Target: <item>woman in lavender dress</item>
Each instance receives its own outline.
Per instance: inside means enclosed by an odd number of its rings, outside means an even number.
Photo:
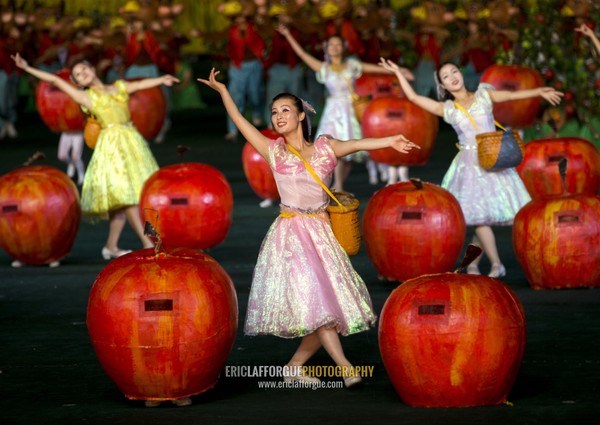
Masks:
[[[366,286],[351,264],[350,260],[337,241],[331,229],[326,208],[329,202],[328,195],[311,175],[300,158],[291,152],[292,147],[310,164],[314,171],[325,184],[330,182],[337,158],[362,150],[391,147],[403,153],[419,147],[401,135],[382,138],[341,141],[328,136],[319,136],[313,144],[310,138],[310,125],[306,111],[309,106],[296,96],[284,93],[274,97],[271,112],[273,128],[281,136],[274,140],[268,138],[247,121],[237,108],[225,85],[215,80],[218,72],[213,69],[208,79],[198,79],[218,92],[230,117],[245,138],[270,163],[281,197],[281,215],[274,221],[262,244],[254,274],[248,305],[245,333],[249,335],[274,335],[286,338],[302,337],[300,345],[284,370],[284,379],[289,382],[294,380],[315,384],[319,379],[301,374],[302,366],[320,347],[324,347],[338,366],[347,372],[343,379],[347,387],[362,381],[360,377],[352,374],[353,367],[344,354],[338,334],[347,335],[365,330],[374,325],[376,318]]]
[[[553,105],[559,104],[563,94],[549,87],[515,91],[495,91],[491,85],[481,84],[475,92],[470,92],[465,88],[463,76],[459,68],[451,63],[444,63],[436,70],[435,77],[438,87],[438,94],[444,101],[439,102],[424,96],[417,95],[395,63],[382,59],[380,65],[386,69],[395,72],[408,99],[427,111],[444,118],[455,130],[459,139],[459,151],[443,179],[442,186],[453,194],[461,206],[467,224],[475,227],[474,243],[480,245],[491,262],[491,270],[488,276],[497,278],[505,276],[506,271],[499,257],[491,225],[511,225],[518,210],[531,199],[515,168],[511,168],[495,171],[487,171],[480,166],[478,160],[476,134],[495,131],[493,112],[493,103],[541,96]],[[480,257],[468,267],[467,272],[471,274],[480,274],[478,266]],[[460,109],[455,106],[455,102],[472,116],[475,123]]]

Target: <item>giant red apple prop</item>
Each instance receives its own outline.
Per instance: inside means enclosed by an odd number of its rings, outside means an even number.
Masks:
[[[85,124],[83,112],[78,104],[73,100],[64,92],[52,84],[44,81],[40,81],[36,88],[35,94],[36,98],[36,106],[42,120],[51,131],[56,132],[66,132],[79,131],[83,130]],[[76,87],[70,80],[70,72],[67,68],[56,73],[59,77]]]
[[[600,195],[568,195],[567,190],[567,179],[571,162],[563,158],[556,166],[558,175],[563,176],[563,196],[547,197],[533,200],[520,209],[515,217],[513,227],[513,245],[517,259],[521,265],[531,286],[535,289],[552,289],[600,286]]]
[[[410,140],[420,146],[421,149],[411,151],[410,154],[402,154],[391,148],[372,150],[368,153],[374,161],[390,165],[423,165],[427,163],[433,149],[438,130],[438,117],[424,110],[407,99],[393,96],[374,98],[367,107],[361,122],[364,137],[382,137],[403,134]]]
[[[153,216],[147,210],[153,210],[158,216],[157,230],[161,235],[164,245],[170,247],[182,247],[198,249],[212,248],[225,240],[232,221],[233,197],[231,188],[224,175],[213,166],[199,163],[183,163],[163,167],[150,176],[143,187],[140,199],[140,212],[144,220]]]
[[[524,158],[520,165],[516,167],[519,174],[532,198],[539,198],[581,194],[590,195],[597,195],[600,182],[600,154],[595,146],[585,139],[572,137],[532,140],[524,145]],[[559,172],[558,163],[562,160],[567,160],[569,165],[565,176],[564,184]]]
[[[270,166],[266,160],[256,151],[250,143],[246,142],[242,151],[242,161],[244,173],[250,186],[257,195],[263,199],[268,199],[273,201],[279,199],[279,195],[275,180]],[[260,132],[272,139],[276,139],[280,137],[277,133],[270,129],[265,129]]]
[[[442,273],[422,276],[405,282],[396,288],[385,302],[379,320],[379,345],[384,366],[397,393],[407,405],[423,407],[461,407],[504,404],[515,380],[523,357],[526,337],[525,320],[523,309],[514,292],[500,281],[486,276],[451,273]],[[482,252],[478,247],[475,256]]]
[[[402,182],[387,186],[377,191],[369,201],[363,215],[363,233],[366,251],[380,276],[393,280],[403,281],[424,274],[445,272],[453,269],[463,247],[466,231],[464,216],[458,202],[450,192],[438,186],[413,179],[409,182]]]
[[[163,125],[166,115],[167,104],[161,87],[155,87],[134,92],[130,96],[128,103],[132,122],[141,135],[147,140],[154,138],[158,135]]]
[[[215,385],[234,343],[237,327],[238,314],[236,293],[232,281],[222,267],[211,257],[198,251],[179,248],[156,252],[152,249],[141,250],[120,257],[110,262],[96,278],[90,294],[87,312],[87,325],[94,349],[102,366],[126,397],[137,400],[176,400],[207,391]]]
[[[361,96],[369,96],[373,99],[390,96],[403,97],[403,93],[396,76],[395,75],[387,74],[364,73],[355,81],[355,89],[357,94]]]
[[[28,166],[10,172],[0,177],[0,246],[13,258],[25,264],[37,265],[48,264],[58,261],[70,253],[78,231],[81,215],[78,190],[72,180],[60,170],[49,166]]]
[[[486,83],[490,84],[497,90],[506,90],[511,91],[533,89],[543,86],[543,80],[540,74],[534,69],[522,66],[514,65],[503,65],[495,64],[487,67],[480,79],[480,83]],[[504,126],[521,128],[532,126],[537,118],[542,99],[538,96],[533,98],[497,103],[494,104],[494,116],[497,121]]]

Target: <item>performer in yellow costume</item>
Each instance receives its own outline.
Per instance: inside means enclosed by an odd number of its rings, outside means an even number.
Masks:
[[[74,65],[71,71],[71,79],[79,86],[88,90],[81,90],[56,75],[32,67],[19,55],[11,56],[18,67],[39,79],[51,83],[68,95],[84,109],[92,113],[100,123],[101,129],[83,184],[81,204],[84,216],[91,220],[106,219],[110,221],[108,238],[101,255],[106,259],[114,258],[129,252],[118,247],[118,241],[127,219],[145,247],[153,247],[152,241],[144,235],[143,227],[138,209],[140,193],[145,180],[159,168],[146,142],[131,123],[128,102],[130,93],[164,84],[170,86],[180,80],[170,75],[128,82],[120,80],[111,85],[104,85],[97,76],[94,68],[87,62],[80,62]]]

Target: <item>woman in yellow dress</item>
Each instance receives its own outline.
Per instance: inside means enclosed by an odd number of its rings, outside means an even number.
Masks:
[[[151,88],[162,84],[171,86],[180,80],[170,75],[145,79],[131,82],[120,80],[111,85],[104,85],[91,65],[85,61],[75,64],[71,70],[71,80],[85,90],[81,90],[56,75],[31,67],[18,53],[12,57],[18,67],[37,78],[52,84],[67,94],[84,109],[92,113],[100,123],[101,129],[83,184],[81,202],[83,216],[93,221],[109,219],[109,234],[105,245],[102,250],[102,255],[106,260],[131,252],[118,248],[118,241],[127,219],[145,248],[154,246],[152,241],[145,235],[138,208],[140,193],[145,180],[159,168],[147,144],[147,143],[131,123],[128,105],[129,94],[139,90]]]

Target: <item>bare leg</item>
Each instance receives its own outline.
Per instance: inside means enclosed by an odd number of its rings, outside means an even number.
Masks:
[[[369,182],[372,186],[378,183],[378,174],[377,163],[371,159],[369,157],[366,162],[366,167],[368,172],[369,178]]]
[[[387,185],[391,185],[397,182],[398,180],[397,166],[389,166],[388,169],[388,176]]]
[[[71,146],[71,140],[68,132],[62,132],[59,140],[57,156],[59,160],[69,163],[70,162],[69,153]]]
[[[482,249],[489,259],[492,264],[499,264],[500,260],[496,245],[495,238],[494,234],[490,226],[476,226],[475,229],[475,233],[481,244]]]
[[[482,245],[484,252],[488,257],[491,263],[491,270],[488,276],[496,278],[502,277],[506,275],[506,271],[500,260],[496,245],[495,237],[490,226],[477,226],[475,229],[476,234]]]
[[[59,141],[57,156],[59,160],[60,160],[68,164],[66,173],[69,177],[73,177],[75,170],[75,168],[71,161],[69,153],[72,145],[71,132],[62,132]]]
[[[388,177],[388,168],[391,167],[386,164],[381,163],[377,163],[378,168],[379,172],[380,181],[384,182],[387,181]]]
[[[351,363],[348,360],[345,356],[337,331],[333,328],[329,328],[321,327],[316,332],[317,335],[321,344],[325,349],[337,365],[343,367],[352,367]]]
[[[483,257],[483,253],[480,255],[473,261],[467,266],[467,273],[470,274],[474,275],[478,275],[480,274],[479,265],[480,262],[482,257]],[[481,242],[477,236],[477,234],[474,234],[472,240],[472,244],[482,247],[482,243]]]
[[[304,336],[299,346],[294,354],[288,363],[290,365],[297,366],[301,366],[305,364],[319,349],[321,347],[321,343],[316,333],[311,333],[311,334]]]
[[[352,365],[345,356],[337,331],[335,329],[322,327],[317,330],[317,334],[321,343],[331,357],[338,366],[342,368],[343,378],[345,386],[350,387],[360,383],[362,380],[361,376],[354,374],[354,370]]]
[[[478,237],[477,236],[476,232],[473,236],[472,240],[472,244],[476,245],[483,248],[482,244]],[[471,264],[477,265],[478,266],[483,256],[483,253],[477,257]]]
[[[125,213],[128,221],[131,226],[138,237],[142,243],[144,248],[150,248],[155,247],[153,243],[144,233],[144,227],[141,220],[139,213],[139,209],[138,205],[133,205],[125,208]]]
[[[404,182],[409,180],[409,167],[405,166],[399,166],[398,169],[398,173],[399,181]]]
[[[126,216],[123,210],[119,210],[110,214],[109,231],[108,239],[105,245],[108,249],[113,251],[118,249],[118,242],[126,221]]]
[[[73,136],[71,151],[71,162],[75,167],[78,176],[77,181],[79,185],[83,184],[84,177],[85,173],[85,166],[82,157],[84,142],[83,133],[79,132]]]

